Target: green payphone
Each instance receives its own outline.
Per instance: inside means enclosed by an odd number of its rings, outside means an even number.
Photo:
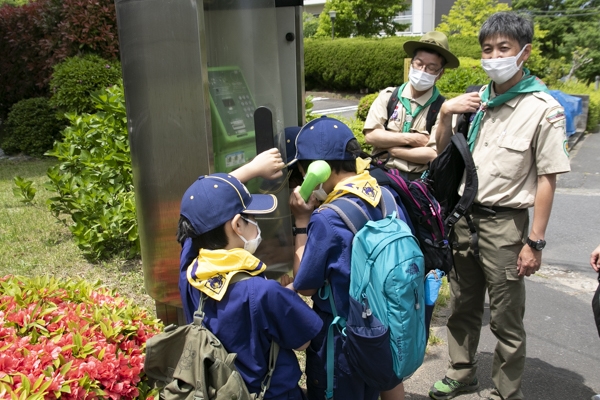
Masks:
[[[256,154],[255,132],[253,115],[256,108],[254,100],[239,67],[233,66],[229,67],[214,67],[208,68],[209,87],[215,171],[222,172],[230,172],[251,160]]]

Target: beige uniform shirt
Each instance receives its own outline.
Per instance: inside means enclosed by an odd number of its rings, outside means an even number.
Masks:
[[[390,98],[395,87],[390,87],[383,89],[370,107],[363,130],[378,129],[384,129],[384,125],[388,118],[387,105]],[[410,132],[417,132],[429,136],[429,141],[427,145],[436,151],[435,138],[435,133],[439,119],[439,114],[432,129],[433,135],[426,131],[426,117],[429,110],[429,106],[427,106],[415,117],[411,126]],[[397,158],[390,158],[385,167],[394,168],[406,172],[420,173],[427,169],[427,164],[418,164]],[[410,100],[412,112],[420,105],[424,105],[431,97],[433,93],[433,87],[424,94],[416,99],[412,97],[410,84],[408,83],[400,95]],[[387,130],[394,132],[402,132],[403,125],[406,118],[406,111],[400,102],[398,102],[398,117],[388,122]],[[372,155],[382,151],[383,150],[374,148]]]
[[[479,185],[475,202],[487,206],[499,206],[523,209],[533,206],[537,188],[537,179],[538,175],[558,174],[570,171],[570,164],[568,156],[564,109],[550,94],[539,92],[520,95],[499,106],[487,110],[482,120],[473,152],[473,158],[477,170]],[[496,97],[492,87],[491,98]],[[458,190],[462,193],[463,186]],[[486,89],[485,85],[480,92]]]

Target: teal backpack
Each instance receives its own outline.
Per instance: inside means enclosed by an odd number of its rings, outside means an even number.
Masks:
[[[329,328],[327,364],[328,386],[326,398],[333,398],[333,328],[340,329],[344,338],[343,349],[351,366],[368,385],[379,390],[390,390],[402,380],[414,373],[423,362],[426,346],[424,288],[424,257],[417,240],[406,223],[398,218],[395,199],[387,189],[382,187],[380,206],[385,217],[377,221],[370,220],[369,216],[355,201],[342,197],[322,206],[334,210],[354,234],[352,248],[350,282],[350,308],[347,321],[337,315],[330,288],[327,282],[320,296],[324,299],[329,298],[335,320]]]

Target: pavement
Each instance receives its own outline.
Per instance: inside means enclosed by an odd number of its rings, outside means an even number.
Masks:
[[[527,297],[525,323],[528,336],[526,365],[522,383],[522,390],[527,400],[590,400],[593,395],[600,392],[600,342],[591,311],[591,300],[598,283],[596,275],[589,265],[589,255],[600,241],[600,133],[579,135],[570,138],[571,173],[559,176],[552,215],[547,232],[548,247],[544,251],[541,271],[526,280]],[[432,384],[444,376],[448,365],[447,340],[445,324],[450,311],[445,307],[432,323],[435,335],[442,339],[440,344],[429,347],[423,364],[405,384],[406,399],[428,399],[428,391]],[[481,389],[476,393],[458,396],[459,400],[469,400],[486,398],[492,390],[491,371],[492,359],[496,340],[489,328],[489,310],[487,302],[478,351],[478,376]]]

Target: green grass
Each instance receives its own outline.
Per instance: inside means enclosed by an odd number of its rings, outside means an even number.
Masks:
[[[46,170],[57,161],[46,158],[14,161],[0,160],[0,276],[11,275],[33,276],[46,275],[62,278],[80,278],[92,282],[98,280],[121,295],[132,299],[137,304],[155,312],[154,300],[145,292],[141,260],[114,259],[99,263],[92,263],[86,260],[76,245],[68,228],[59,222],[51,215],[46,206],[46,200],[53,195],[42,186],[47,181]],[[32,180],[37,191],[33,205],[22,204],[13,193],[13,179],[17,175],[25,179]]]

